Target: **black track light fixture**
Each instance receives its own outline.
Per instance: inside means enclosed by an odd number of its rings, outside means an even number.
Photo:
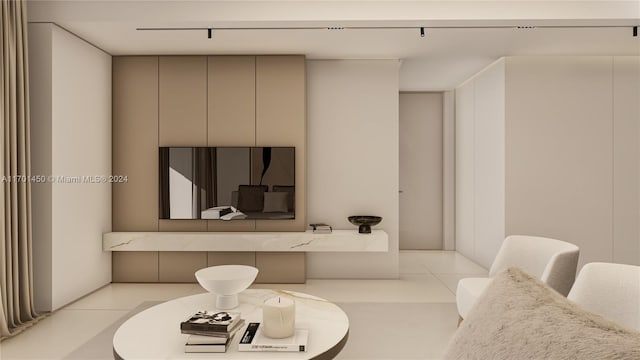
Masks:
[[[418,27],[414,25],[412,26],[314,26],[282,27],[223,27],[217,28],[213,26],[209,27],[139,27],[135,30],[144,31],[196,31],[207,30],[207,35],[208,39],[213,39],[213,30],[220,31],[236,31],[259,30],[267,31],[298,30],[330,30],[334,31],[351,30],[377,30],[384,29],[388,30],[411,29],[419,29],[420,33],[420,37],[424,38],[426,33],[424,29],[465,29],[469,30],[478,29],[510,29],[531,30],[539,28],[548,29],[559,29],[572,28],[576,29],[583,28],[626,28],[631,27],[633,37],[638,37],[638,25],[546,25],[537,26],[531,25],[510,25],[476,26],[422,26]]]

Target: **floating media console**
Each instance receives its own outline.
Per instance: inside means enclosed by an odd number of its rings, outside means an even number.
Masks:
[[[305,232],[143,232],[113,232],[103,234],[103,251],[239,251],[262,252],[388,252],[388,234],[382,230],[374,230],[369,234],[360,234],[354,230],[335,230],[330,234],[317,234],[309,230]]]

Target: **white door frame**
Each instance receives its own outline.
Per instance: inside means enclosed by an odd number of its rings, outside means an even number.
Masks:
[[[455,94],[454,90],[443,91],[443,250],[455,250],[455,154]]]

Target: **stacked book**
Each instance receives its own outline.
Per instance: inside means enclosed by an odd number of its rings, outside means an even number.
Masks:
[[[263,334],[261,325],[260,323],[250,322],[247,327],[239,342],[238,351],[289,352],[304,352],[307,350],[307,346],[309,331],[305,329],[295,329],[295,332],[293,336],[286,338],[276,339],[267,337]]]
[[[310,225],[312,228],[313,233],[320,234],[328,234],[332,233],[332,228],[330,225],[323,223],[315,223]]]
[[[240,318],[240,313],[234,312],[216,312],[203,310],[198,312],[185,321],[181,322],[180,327],[182,333],[190,335],[185,345],[185,352],[190,353],[200,353],[225,352],[231,340],[235,334],[241,328],[245,320]]]

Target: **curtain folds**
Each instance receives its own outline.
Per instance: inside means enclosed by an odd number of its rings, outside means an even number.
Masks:
[[[30,150],[27,48],[27,31],[26,0],[0,0],[1,7],[0,20],[0,154],[2,161],[0,169],[0,340],[16,334],[33,323],[39,317],[34,308],[33,291],[31,213],[30,160]]]

